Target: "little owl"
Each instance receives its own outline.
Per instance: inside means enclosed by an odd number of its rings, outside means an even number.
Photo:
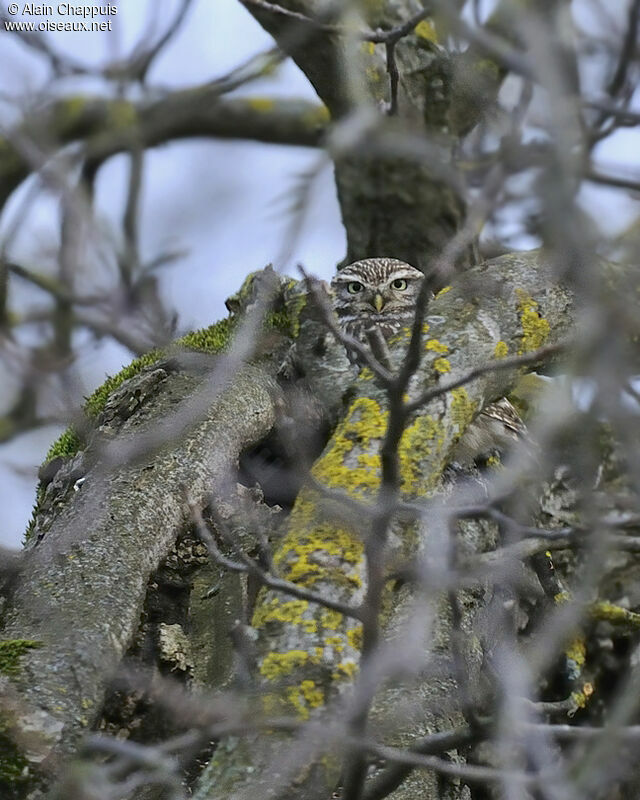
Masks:
[[[333,307],[342,330],[365,344],[371,344],[378,330],[386,341],[403,328],[412,326],[416,305],[424,274],[405,262],[390,258],[369,258],[352,263],[338,272],[331,284],[334,295]],[[505,397],[485,407],[459,440],[452,459],[466,465],[482,455],[488,455],[494,448],[501,450],[526,435],[526,429],[514,407]]]

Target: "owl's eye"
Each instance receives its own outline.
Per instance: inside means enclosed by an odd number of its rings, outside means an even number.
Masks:
[[[391,285],[393,289],[399,290],[401,291],[407,289],[407,280],[405,279],[399,278],[392,281]]]
[[[347,289],[350,294],[355,294],[360,292],[364,289],[363,284],[357,281],[353,281],[347,284]]]

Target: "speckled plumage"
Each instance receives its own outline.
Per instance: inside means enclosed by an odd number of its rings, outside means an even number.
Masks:
[[[343,268],[333,279],[331,284],[334,295],[333,307],[343,331],[364,343],[370,343],[370,332],[378,329],[386,341],[402,328],[412,325],[416,304],[424,276],[420,271],[405,262],[391,258],[371,258],[355,262]],[[505,397],[486,407],[469,427],[459,442],[453,455],[454,459],[462,463],[468,463],[494,449],[503,450],[510,444],[526,435],[526,429],[515,408]]]
[[[403,327],[411,325],[414,317],[416,302],[424,276],[422,272],[401,260],[388,258],[372,258],[355,262],[345,267],[333,278],[331,286],[334,293],[334,309],[343,331],[366,343],[368,329],[378,328],[387,340]],[[359,290],[354,291],[356,285],[362,286]],[[404,283],[404,288],[397,288]]]

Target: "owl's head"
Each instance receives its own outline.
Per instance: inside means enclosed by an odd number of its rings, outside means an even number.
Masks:
[[[374,316],[391,315],[397,312],[415,308],[417,299],[424,276],[422,272],[401,260],[389,258],[372,258],[358,261],[346,266],[336,274],[331,284],[335,296],[334,306],[337,311],[348,309],[349,314]]]

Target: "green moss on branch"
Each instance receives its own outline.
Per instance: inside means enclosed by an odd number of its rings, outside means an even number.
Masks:
[[[8,639],[6,640],[0,640],[0,674],[6,675],[10,677],[14,677],[19,674],[21,658],[30,650],[41,646],[39,642],[33,640],[23,639]]]

